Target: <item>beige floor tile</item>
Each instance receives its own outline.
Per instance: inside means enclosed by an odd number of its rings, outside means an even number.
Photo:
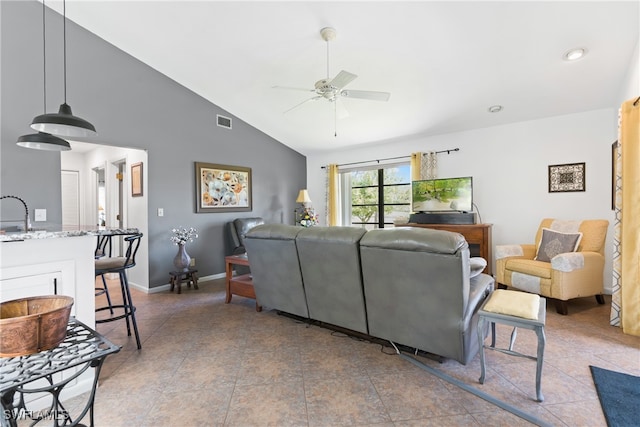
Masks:
[[[225,426],[304,426],[308,425],[307,409],[305,404],[304,389],[302,380],[296,381],[266,384],[236,385],[229,407],[225,422]]]
[[[366,375],[364,376],[349,376],[316,380],[309,383],[305,380],[305,393],[309,418],[309,426],[323,426],[352,425],[387,422],[391,421],[390,417],[374,386]]]
[[[438,426],[524,426],[530,423],[420,368],[395,354],[393,348],[355,338],[266,308],[262,313],[255,312],[255,300],[234,296],[230,304],[225,304],[224,279],[199,283],[200,290],[184,290],[180,295],[166,291],[152,294],[132,290],[143,346],[142,350],[137,349],[133,337],[127,337],[124,321],[99,324],[96,329],[122,348],[120,352],[108,357],[102,369],[95,407],[97,426],[260,426],[368,426],[391,427]],[[609,325],[610,296],[604,306],[598,305],[592,297],[570,301],[568,316],[558,315],[552,302],[547,302],[547,342],[542,384],[545,402],[535,402],[535,362],[492,351],[486,351],[487,373],[485,384],[479,384],[480,367],[478,355],[466,365],[450,360],[436,361],[421,354],[415,358],[428,366],[553,425],[562,426],[606,426],[588,366],[592,365],[640,376],[640,338],[632,337]],[[515,350],[535,354],[537,339],[532,331],[519,330]],[[507,346],[512,328],[497,325],[498,346]],[[116,282],[111,287],[115,302],[120,298]],[[68,402],[70,408],[78,408],[81,396]]]

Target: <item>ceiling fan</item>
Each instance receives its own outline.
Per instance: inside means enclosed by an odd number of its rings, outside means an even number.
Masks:
[[[313,89],[300,88],[284,86],[274,86],[274,88],[292,90],[296,90],[314,93],[315,95],[283,112],[286,113],[310,101],[314,101],[324,99],[334,103],[335,112],[337,117],[337,109],[340,98],[350,98],[380,101],[388,101],[391,93],[385,92],[343,89],[350,83],[357,78],[357,75],[344,70],[340,71],[333,79],[330,78],[329,67],[329,42],[335,39],[336,35],[336,29],[329,27],[325,27],[320,30],[321,38],[327,42],[327,77],[316,81]],[[341,116],[348,116],[345,109],[341,106]]]

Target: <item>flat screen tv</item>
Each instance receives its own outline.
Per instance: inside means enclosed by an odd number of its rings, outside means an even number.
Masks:
[[[473,184],[472,177],[457,177],[455,178],[435,179],[412,181],[412,210],[415,212],[471,212],[473,207]]]

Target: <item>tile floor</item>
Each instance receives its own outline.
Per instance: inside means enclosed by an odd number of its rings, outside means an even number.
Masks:
[[[124,321],[98,325],[97,330],[123,348],[119,353],[108,357],[102,370],[96,405],[96,426],[398,426],[518,426],[530,423],[422,370],[392,353],[390,348],[348,337],[317,326],[310,326],[266,309],[260,313],[255,311],[254,301],[234,296],[230,304],[224,304],[224,279],[202,282],[199,290],[186,289],[179,295],[168,291],[154,294],[133,292],[143,347],[139,352],[132,337],[127,337]],[[599,306],[593,297],[572,301],[569,316],[559,316],[552,305],[548,305],[546,330],[547,340],[542,385],[545,402],[535,402],[535,361],[487,351],[487,379],[484,385],[479,384],[479,355],[466,366],[452,361],[441,363],[418,356],[421,361],[555,426],[606,426],[589,370],[589,364],[640,376],[640,338],[629,336],[608,324],[610,300],[607,296],[607,304]],[[532,331],[520,330],[515,349],[535,355],[536,337]],[[505,346],[511,329],[498,324],[498,344]]]

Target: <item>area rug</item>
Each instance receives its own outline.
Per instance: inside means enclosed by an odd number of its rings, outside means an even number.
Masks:
[[[608,370],[594,366],[590,366],[593,379],[608,427],[616,427],[637,426],[639,422],[638,415],[638,408],[640,408],[640,377],[635,376]]]

